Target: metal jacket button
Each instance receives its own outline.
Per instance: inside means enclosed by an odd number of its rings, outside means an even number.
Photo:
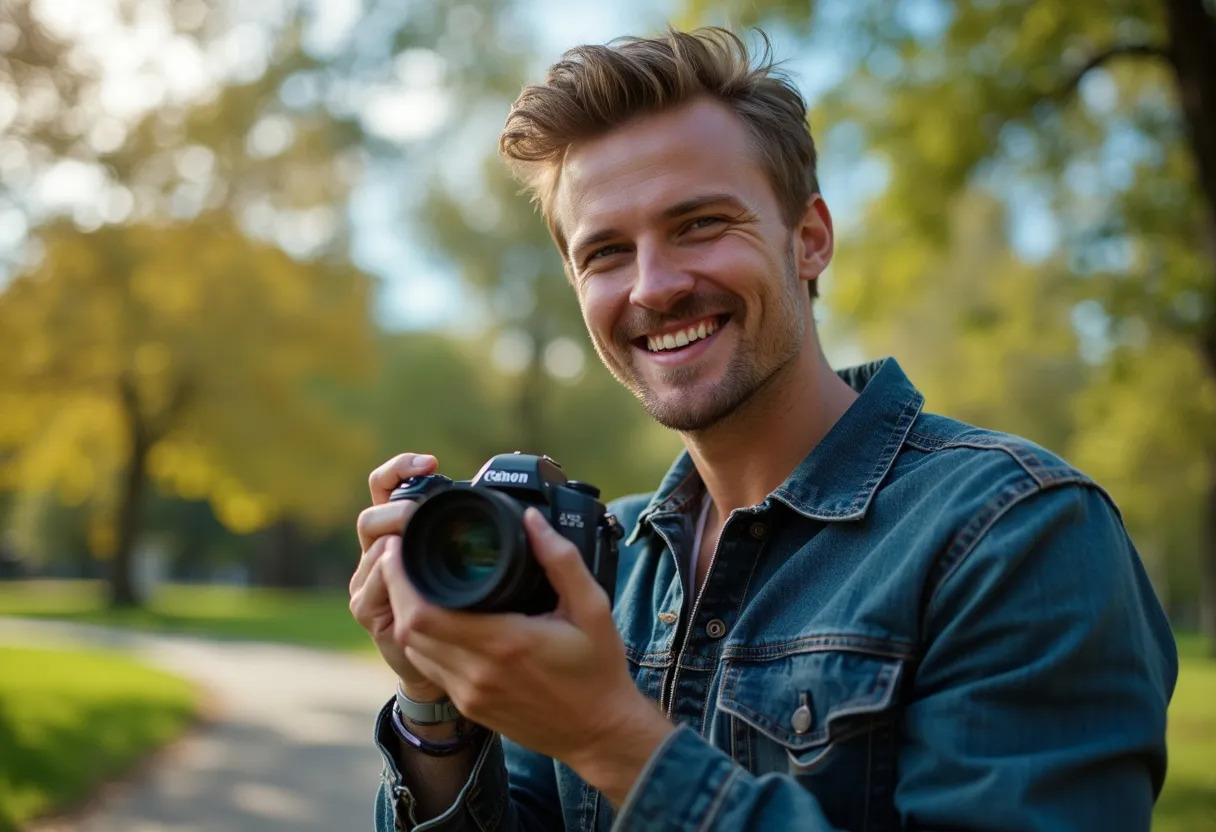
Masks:
[[[706,626],[706,632],[709,637],[713,639],[719,639],[725,635],[726,631],[726,624],[721,620],[716,618],[709,621]]]
[[[801,704],[793,713],[791,720],[791,726],[796,734],[805,734],[810,728],[813,721],[811,711],[807,700],[807,696],[804,692],[801,696]]]
[[[751,536],[756,539],[762,539],[765,535],[767,530],[766,525],[762,522],[758,521],[751,524],[750,531]]]

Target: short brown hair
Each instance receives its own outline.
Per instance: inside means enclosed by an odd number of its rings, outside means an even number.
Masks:
[[[685,32],[671,30],[655,38],[624,37],[605,45],[584,45],[568,50],[549,70],[544,83],[527,85],[513,104],[499,141],[499,148],[514,173],[539,205],[565,260],[565,242],[552,211],[560,166],[570,145],[599,136],[646,114],[674,108],[706,95],[730,107],[750,132],[776,195],[786,226],[792,229],[803,216],[808,198],[818,191],[815,146],[808,126],[806,101],[773,60],[770,39],[758,30],[762,46],[754,64],[745,43],[732,32],[717,27]],[[816,281],[809,283],[814,298]]]

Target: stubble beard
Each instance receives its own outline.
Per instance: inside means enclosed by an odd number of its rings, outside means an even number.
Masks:
[[[798,279],[791,249],[785,267],[782,289],[773,297],[776,319],[762,322],[756,340],[748,341],[743,338],[743,309],[736,299],[731,318],[739,336],[737,345],[721,380],[710,389],[698,389],[697,380],[700,371],[694,367],[678,367],[666,372],[666,383],[679,391],[660,397],[642,380],[634,362],[630,362],[615,374],[620,382],[636,396],[651,418],[665,427],[683,433],[700,433],[721,424],[740,412],[796,358],[801,348],[805,325],[797,292],[805,290]],[[697,309],[688,314],[677,308],[671,318],[676,319],[697,317]],[[689,298],[691,307],[698,305],[697,299]]]

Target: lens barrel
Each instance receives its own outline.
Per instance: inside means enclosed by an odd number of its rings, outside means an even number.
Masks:
[[[506,494],[490,489],[455,484],[424,498],[404,531],[402,556],[407,578],[427,601],[447,608],[474,611],[495,611],[538,612],[554,609],[556,599],[546,577],[531,552],[523,526],[524,505]]]

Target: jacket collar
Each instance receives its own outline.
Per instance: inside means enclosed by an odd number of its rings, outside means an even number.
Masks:
[[[924,401],[893,358],[885,359],[837,371],[838,375],[860,395],[812,451],[798,465],[770,497],[808,518],[829,522],[863,519],[879,486],[890,469]],[[634,543],[657,515],[679,513],[702,492],[702,482],[686,450],[673,463],[646,508],[642,511],[627,543]]]

